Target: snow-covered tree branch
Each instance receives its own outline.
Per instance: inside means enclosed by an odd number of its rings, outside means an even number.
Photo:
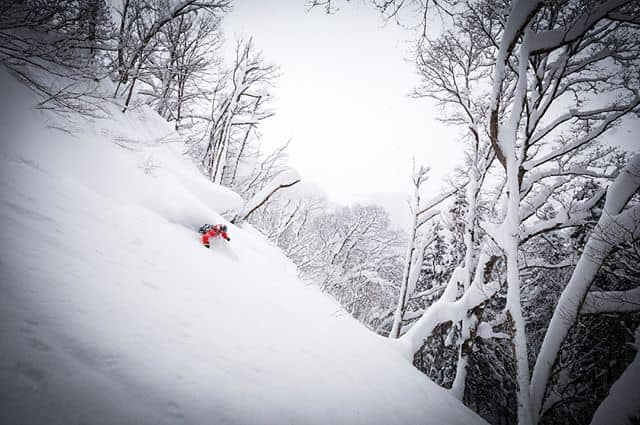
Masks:
[[[278,175],[261,190],[257,193],[248,201],[246,203],[241,211],[235,215],[232,222],[239,223],[246,220],[258,209],[264,205],[278,191],[292,186],[300,182],[300,176],[295,170],[289,170]]]

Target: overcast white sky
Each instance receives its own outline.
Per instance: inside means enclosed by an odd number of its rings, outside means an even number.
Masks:
[[[278,99],[274,105],[276,116],[263,122],[262,131],[266,143],[277,145],[293,138],[289,149],[290,162],[300,173],[304,181],[316,184],[323,189],[330,200],[345,204],[372,199],[388,205],[400,203],[399,208],[407,208],[403,200],[410,191],[411,157],[415,155],[417,160],[432,167],[432,182],[427,191],[435,193],[441,185],[441,179],[460,159],[461,144],[455,141],[456,132],[445,128],[435,120],[438,112],[429,101],[412,99],[407,95],[417,80],[414,65],[406,61],[411,47],[412,33],[391,23],[385,25],[380,16],[373,8],[361,2],[339,2],[340,12],[327,16],[320,8],[307,12],[303,0],[237,0],[232,13],[225,18],[224,26],[227,40],[231,42],[234,38],[253,36],[256,46],[262,50],[265,58],[280,66],[282,74],[275,92]]]
[[[237,0],[231,13],[225,18],[224,27],[229,47],[236,38],[253,36],[255,45],[262,50],[265,58],[280,66],[281,74],[275,93],[277,100],[273,106],[277,115],[262,123],[263,142],[270,146],[280,145],[290,138],[289,163],[300,172],[304,182],[319,186],[330,200],[343,204],[366,201],[373,201],[386,207],[402,225],[408,222],[406,200],[410,191],[411,159],[414,154],[418,162],[432,167],[431,179],[425,189],[425,195],[434,194],[442,187],[442,181],[461,160],[463,146],[457,140],[458,130],[448,129],[434,119],[441,113],[430,100],[412,99],[406,96],[417,81],[414,65],[406,60],[410,55],[413,33],[392,23],[385,24],[377,11],[362,0],[336,0],[341,9],[335,15],[326,15],[321,8],[306,12],[305,0]],[[631,150],[639,149],[640,125],[636,119],[632,125],[626,125],[609,135],[609,141]]]

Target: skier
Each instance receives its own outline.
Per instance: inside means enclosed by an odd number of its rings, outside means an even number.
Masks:
[[[223,224],[209,225],[211,224],[204,224],[200,229],[200,233],[202,233],[202,242],[205,247],[208,248],[210,247],[209,240],[210,238],[220,236],[227,241],[230,241],[230,238],[227,233],[227,226]]]

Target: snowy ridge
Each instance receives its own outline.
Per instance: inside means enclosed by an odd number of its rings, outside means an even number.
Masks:
[[[429,382],[386,342],[337,310],[338,306],[313,287],[301,284],[291,263],[250,226],[240,229],[230,225],[231,243],[215,240],[209,251],[201,246],[196,228],[204,222],[224,221],[217,213],[242,207],[240,196],[208,182],[184,156],[169,126],[151,111],[140,109],[121,115],[116,105],[105,105],[113,112],[109,119],[62,118],[45,111],[35,111],[27,91],[2,71],[0,89],[13,103],[1,113],[0,169],[2,242],[0,260],[0,424],[63,424],[471,424],[484,422],[444,390]]]

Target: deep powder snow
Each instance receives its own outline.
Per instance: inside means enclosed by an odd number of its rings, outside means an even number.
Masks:
[[[294,265],[250,226],[230,227],[231,243],[217,239],[208,250],[201,246],[196,228],[204,222],[223,222],[218,212],[242,207],[240,196],[207,181],[182,154],[183,145],[165,122],[145,107],[121,115],[116,105],[105,104],[111,115],[99,120],[35,110],[30,93],[2,71],[0,89],[5,95],[1,112],[0,175],[1,198],[0,209],[0,424],[475,424],[483,421],[412,367],[388,341],[369,332],[313,286],[299,282]]]

